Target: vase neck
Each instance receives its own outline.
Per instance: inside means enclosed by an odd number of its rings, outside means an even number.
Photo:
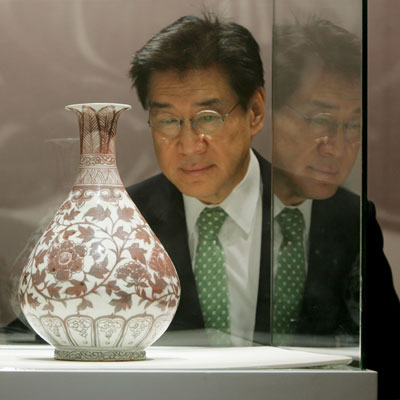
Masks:
[[[81,144],[80,148],[81,154],[115,154],[115,138],[118,120],[121,110],[117,110],[112,106],[105,106],[100,109],[88,106],[83,106],[81,111],[77,111],[80,133],[80,140]]]
[[[79,173],[75,185],[81,186],[94,185],[121,186],[123,185],[118,172],[115,155],[116,141],[115,142],[118,119],[122,109],[117,109],[112,105],[104,105],[104,107],[98,108],[87,105],[83,105],[79,110],[73,109],[76,113],[78,118],[80,133],[80,164]]]
[[[119,175],[116,162],[115,154],[81,154],[80,161],[79,172],[74,186],[106,186],[123,187],[123,184]]]

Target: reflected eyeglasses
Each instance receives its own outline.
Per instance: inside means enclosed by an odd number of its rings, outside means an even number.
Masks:
[[[338,129],[342,124],[345,139],[349,142],[354,143],[359,142],[361,138],[361,128],[360,117],[356,120],[348,122],[338,122],[337,118],[329,113],[319,113],[311,117],[305,114],[294,108],[290,105],[286,104],[287,107],[302,117],[308,122],[310,129],[310,133],[313,137],[317,138],[328,137],[332,137],[337,134]]]

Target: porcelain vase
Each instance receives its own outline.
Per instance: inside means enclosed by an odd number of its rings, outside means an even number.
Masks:
[[[80,133],[80,163],[78,175],[70,193],[58,210],[31,253],[21,275],[19,286],[19,300],[26,319],[39,336],[55,347],[55,358],[70,360],[138,360],[147,358],[145,350],[165,332],[176,312],[180,295],[180,283],[173,264],[165,250],[125,190],[118,172],[115,155],[115,143],[117,124],[121,112],[131,107],[123,104],[90,103],[66,106],[68,110],[75,112],[78,117]]]

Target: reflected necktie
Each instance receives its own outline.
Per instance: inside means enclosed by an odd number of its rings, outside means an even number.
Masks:
[[[284,208],[276,218],[280,226],[283,238],[278,255],[278,267],[274,281],[273,314],[273,343],[276,345],[290,345],[290,335],[295,333],[303,296],[306,274],[305,254],[304,245],[304,232],[305,226],[304,217],[299,209]]]
[[[197,289],[205,325],[208,330],[209,338],[213,345],[229,345],[230,320],[228,286],[224,252],[218,238],[218,234],[227,216],[224,210],[220,207],[215,207],[211,208],[204,208],[197,220],[199,239],[195,259],[195,276]]]

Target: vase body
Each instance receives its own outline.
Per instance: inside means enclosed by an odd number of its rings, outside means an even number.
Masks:
[[[53,192],[51,197],[46,200],[47,210],[36,225],[36,229],[32,232],[26,241],[24,247],[14,261],[8,281],[8,287],[9,291],[8,296],[13,313],[24,325],[29,326],[21,310],[18,294],[18,290],[21,273],[27,262],[30,255],[49,223],[53,218],[61,203],[66,197],[74,183],[74,178],[76,178],[76,171],[79,164],[79,137],[60,138],[48,139],[44,141],[44,145],[47,151],[51,150],[52,154],[56,161],[53,165],[56,169],[55,180],[52,186]]]
[[[180,294],[180,285],[176,271],[167,253],[128,195],[120,179],[115,158],[115,138],[118,119],[121,112],[131,107],[127,105],[92,103],[65,107],[77,113],[80,130],[80,165],[77,179],[67,198],[58,210],[33,250],[21,275],[19,287],[19,299],[25,317],[34,330],[45,340],[55,346],[55,359],[88,360],[136,360],[145,358],[145,349],[163,334],[172,320],[178,305]]]

